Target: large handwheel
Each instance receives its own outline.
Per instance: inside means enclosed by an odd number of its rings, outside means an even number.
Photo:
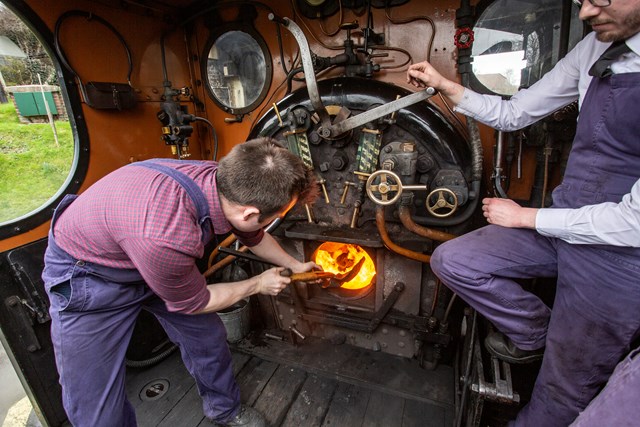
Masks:
[[[453,214],[456,210],[458,206],[458,199],[455,193],[450,189],[442,187],[443,188],[437,188],[430,192],[426,200],[426,209],[433,216],[441,218],[447,217]]]
[[[371,174],[367,180],[366,187],[366,191],[369,198],[376,204],[385,206],[393,204],[400,198],[403,189],[401,181],[398,175],[388,170],[380,170]],[[378,178],[379,178],[379,182],[375,183]]]

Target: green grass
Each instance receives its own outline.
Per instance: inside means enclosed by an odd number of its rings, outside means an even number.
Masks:
[[[18,116],[12,103],[0,104],[0,223],[6,222],[28,213],[40,207],[58,191],[68,176],[73,161],[74,147],[73,136],[69,122],[61,121],[55,122],[60,147],[56,146],[53,132],[49,123],[35,124],[23,124],[19,122]]]

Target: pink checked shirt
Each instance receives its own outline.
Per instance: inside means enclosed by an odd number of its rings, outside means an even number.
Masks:
[[[108,267],[124,269],[137,269],[153,291],[166,302],[168,310],[187,313],[196,312],[205,307],[209,300],[205,279],[195,266],[196,259],[202,258],[204,250],[201,227],[197,223],[197,210],[189,195],[174,179],[152,169],[130,166],[121,168],[104,177],[84,192],[62,213],[55,226],[55,238],[58,245],[75,258]],[[214,233],[220,235],[233,232],[242,243],[250,247],[258,244],[265,233],[261,230],[251,233],[244,233],[234,229],[224,216],[221,207],[215,179],[217,168],[217,162],[203,161],[196,164],[164,163],[170,167],[177,169],[191,178],[203,192],[209,205]]]

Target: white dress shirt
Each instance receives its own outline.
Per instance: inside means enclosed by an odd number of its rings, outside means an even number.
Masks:
[[[455,109],[460,112],[499,130],[508,131],[520,129],[545,117],[549,114],[577,99],[580,107],[592,78],[588,73],[589,69],[611,43],[604,43],[597,40],[594,33],[590,33],[540,80],[529,88],[521,90],[507,101],[498,96],[480,95],[466,88],[462,99]],[[578,209],[559,209],[549,208],[539,209],[536,218],[536,229],[540,234],[561,239],[573,244],[606,244],[620,246],[640,247],[640,178],[620,203],[606,203],[585,206]],[[626,40],[626,44],[631,48],[631,52],[623,55],[611,67],[612,73],[640,72],[640,32]],[[640,143],[640,137],[631,143]]]

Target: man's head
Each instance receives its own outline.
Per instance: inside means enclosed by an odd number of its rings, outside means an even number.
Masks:
[[[262,223],[284,213],[298,201],[309,204],[318,196],[318,188],[313,171],[308,169],[298,157],[278,145],[275,140],[268,138],[258,138],[235,146],[228,154],[221,159],[217,173],[217,184],[220,195],[225,199],[237,206],[254,208],[243,212],[255,213],[257,217],[257,222]]]
[[[575,3],[581,3],[580,14],[580,18],[588,23],[596,34],[596,38],[603,42],[610,42],[627,39],[640,31],[640,0],[586,0],[580,1],[576,0]]]

